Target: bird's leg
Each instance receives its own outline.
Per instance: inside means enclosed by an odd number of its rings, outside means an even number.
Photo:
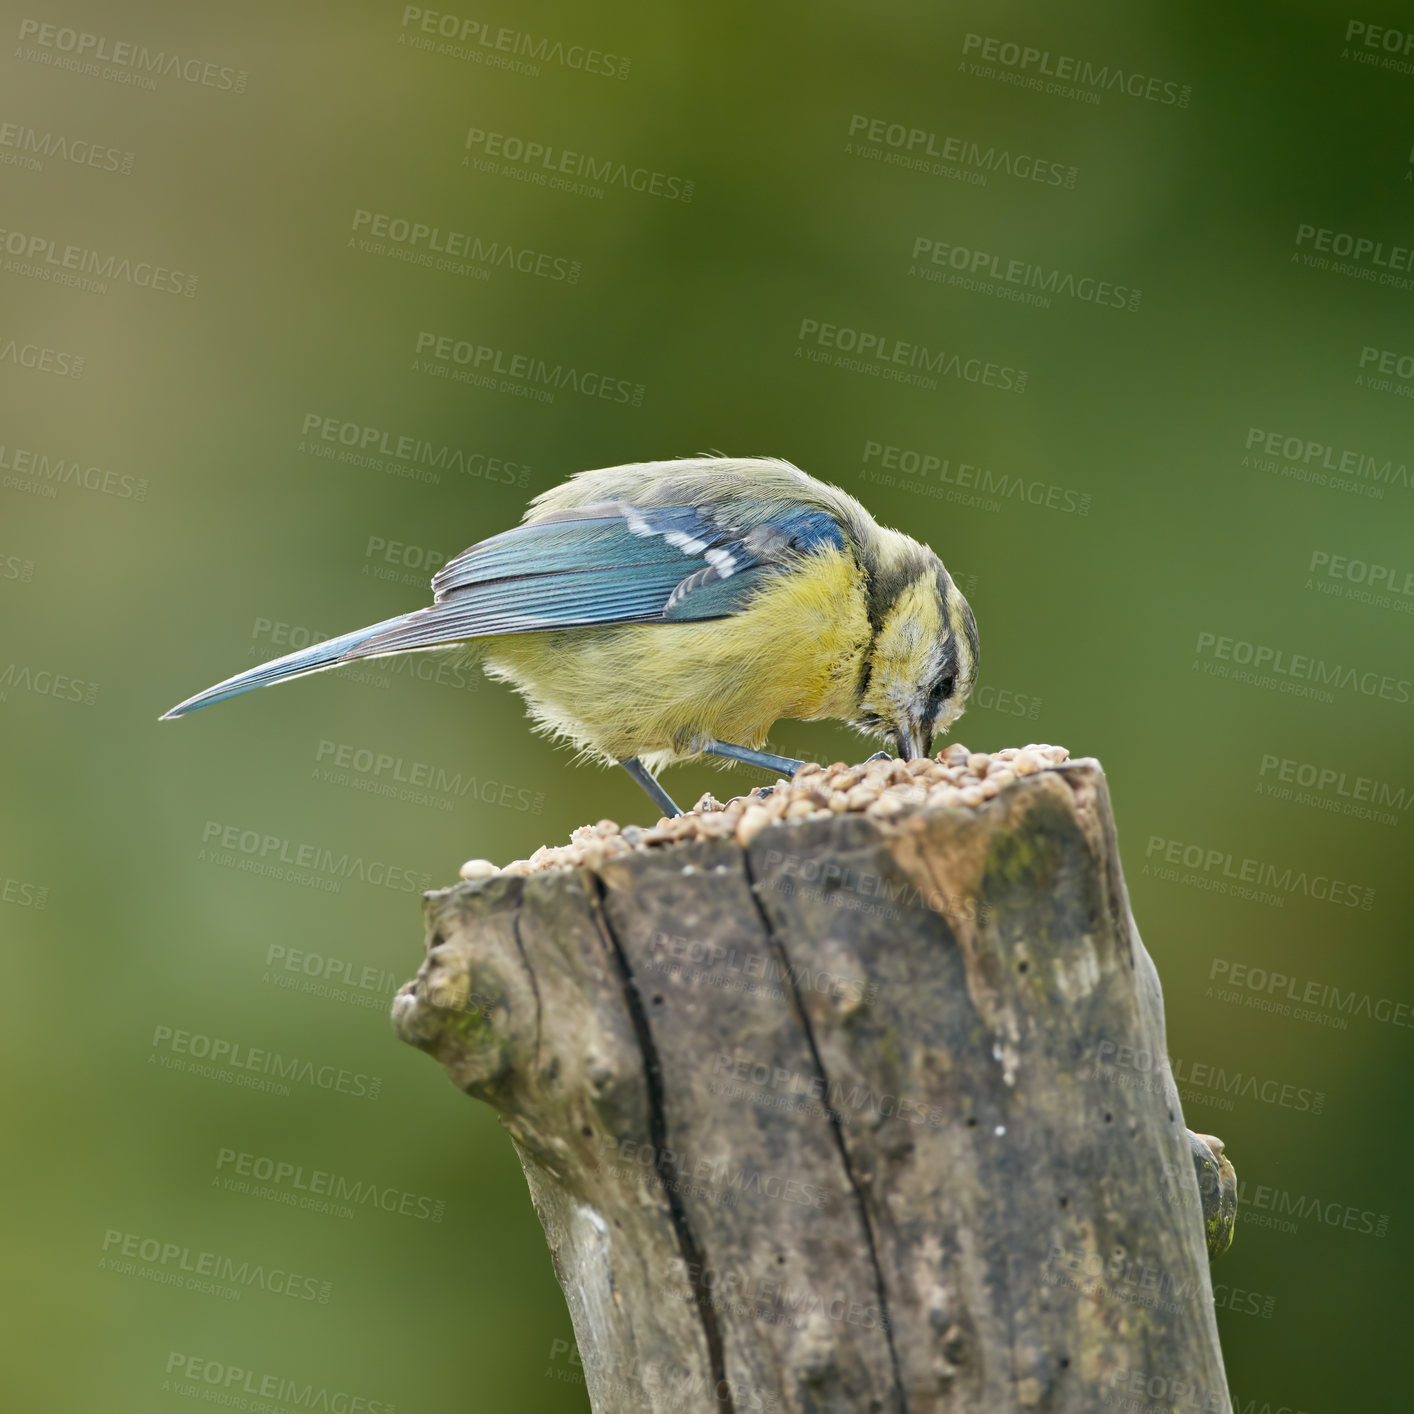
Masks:
[[[684,813],[636,757],[621,759],[620,764],[667,817],[679,816]]]
[[[706,753],[756,766],[790,778],[805,762],[714,740],[709,739],[699,744],[699,749]]]

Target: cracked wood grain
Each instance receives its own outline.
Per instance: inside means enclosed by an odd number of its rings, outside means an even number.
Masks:
[[[663,1066],[629,957],[604,907],[605,887],[602,880],[593,880],[593,914],[620,967],[625,998],[643,1059],[649,1106],[649,1140],[653,1153],[655,1174],[659,1177],[672,1219],[683,1264],[687,1270],[706,1268],[706,1260],[676,1182],[664,1094]],[[727,1380],[722,1338],[714,1305],[703,1291],[692,1304],[700,1319],[711,1365],[712,1385],[725,1414],[734,1414],[734,1403]]]
[[[398,1034],[436,1057],[459,1087],[493,1106],[517,1148],[570,1310],[594,1409],[989,1414],[1042,1410],[1081,1414],[1155,1387],[1176,1407],[1228,1407],[1207,1265],[1205,1222],[1231,1224],[1231,1172],[1218,1141],[1190,1137],[1167,1066],[1160,984],[1131,916],[1110,804],[1099,763],[1084,760],[1018,780],[985,805],[769,824],[745,847],[719,837],[631,853],[585,868],[492,878],[427,896],[428,959],[394,1004]],[[1139,1050],[1161,1062],[1131,1076],[1114,1059]]]
[[[878,1298],[880,1325],[888,1345],[893,1384],[890,1402],[906,1414],[908,1402],[889,1318],[887,1289],[883,1272],[879,1264],[873,1218],[851,1158],[842,1123],[831,1099],[834,1089],[826,1072],[814,1034],[809,1009],[805,1003],[799,981],[802,972],[791,963],[787,945],[760,899],[759,887],[751,871],[751,858],[748,850],[744,861],[753,899],[774,952],[780,961],[784,985],[789,987],[794,1012],[799,1019],[810,1052],[814,1075],[818,1080],[825,1098],[827,1115],[850,1190],[860,1211],[861,1231],[865,1240]],[[806,976],[807,986],[813,980]]]

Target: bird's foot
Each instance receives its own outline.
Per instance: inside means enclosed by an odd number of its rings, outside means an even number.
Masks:
[[[755,766],[789,778],[804,765],[803,761],[715,740],[708,738],[698,743],[697,749],[705,753]]]
[[[620,764],[666,816],[675,817],[684,813],[676,804],[637,757],[621,759]]]
[[[1197,1134],[1190,1130],[1187,1134],[1197,1177],[1209,1257],[1210,1261],[1224,1254],[1232,1244],[1237,1218],[1237,1183],[1233,1166],[1226,1156],[1224,1143],[1214,1136]]]

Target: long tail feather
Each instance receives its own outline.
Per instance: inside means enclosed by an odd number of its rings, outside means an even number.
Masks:
[[[340,658],[361,643],[402,623],[409,615],[402,615],[341,636],[323,641],[240,673],[197,694],[169,710],[159,720],[175,719],[206,706],[258,688],[340,666]]]

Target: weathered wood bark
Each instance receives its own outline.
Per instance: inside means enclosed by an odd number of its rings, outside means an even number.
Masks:
[[[1103,772],[1089,760],[1022,778],[979,807],[905,813],[885,822],[858,813],[768,825],[744,849],[732,839],[700,840],[566,870],[464,884],[427,897],[428,959],[394,1004],[398,1033],[436,1056],[459,1087],[494,1106],[516,1146],[568,1301],[594,1410],[968,1411],[1088,1411],[1139,1396],[1143,1408],[1227,1409],[1194,1159],[1168,1064],[1159,982],[1130,915]]]

